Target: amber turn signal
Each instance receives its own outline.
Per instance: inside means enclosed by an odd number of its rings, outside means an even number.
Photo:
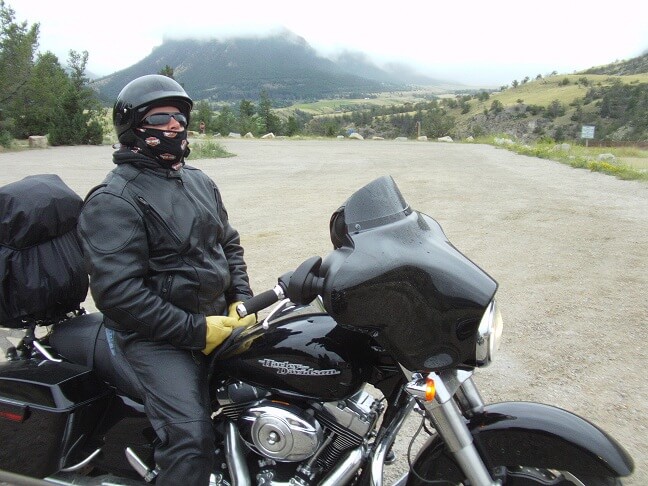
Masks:
[[[426,379],[425,394],[425,400],[428,401],[432,401],[435,397],[435,392],[436,394],[434,381],[431,377]]]

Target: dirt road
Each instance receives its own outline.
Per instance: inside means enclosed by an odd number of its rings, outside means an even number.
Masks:
[[[273,286],[278,276],[312,255],[325,255],[329,250],[328,217],[353,191],[379,176],[392,175],[411,206],[439,220],[451,242],[499,281],[499,299],[505,322],[505,339],[494,365],[478,372],[477,380],[487,401],[528,400],[544,402],[566,408],[600,425],[626,447],[636,461],[637,471],[627,485],[648,485],[648,380],[644,376],[648,355],[648,184],[629,182],[544,160],[522,156],[488,146],[424,142],[243,140],[223,140],[223,144],[236,158],[190,161],[210,174],[220,186],[233,224],[242,234],[254,290],[258,292]],[[0,185],[37,173],[57,173],[82,196],[110,170],[110,146],[61,148],[0,154]],[[394,476],[406,468],[402,452],[398,465],[389,468]],[[398,442],[402,451],[407,442]]]

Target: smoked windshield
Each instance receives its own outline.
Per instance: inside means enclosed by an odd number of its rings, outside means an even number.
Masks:
[[[345,205],[345,218],[348,230],[350,234],[393,222],[403,218],[409,214],[411,210],[402,195],[392,178],[386,176],[375,180],[354,193],[347,201]]]

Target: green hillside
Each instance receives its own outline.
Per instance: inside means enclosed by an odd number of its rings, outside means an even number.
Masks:
[[[360,99],[330,100],[296,104],[281,110],[282,116],[287,117],[297,113],[311,119],[307,127],[316,134],[324,135],[341,134],[356,131],[365,136],[393,137],[397,136],[414,137],[422,134],[434,138],[448,135],[454,139],[500,135],[522,142],[531,142],[546,139],[557,141],[579,141],[583,124],[596,126],[595,140],[611,142],[648,142],[648,122],[645,115],[648,111],[648,73],[606,74],[603,67],[598,67],[599,74],[583,73],[556,75],[518,82],[498,90],[464,91],[453,95],[422,88],[416,91],[379,93]],[[610,66],[611,72],[630,71],[620,63],[616,63]],[[627,64],[642,69],[648,64],[632,59]]]
[[[521,84],[516,87],[510,87],[500,92],[492,94],[491,99],[498,99],[506,106],[513,106],[521,102],[533,105],[547,106],[555,100],[557,100],[565,105],[569,105],[584,97],[590,87],[595,86],[609,86],[620,82],[626,84],[648,83],[648,73],[625,76],[620,76],[585,74],[557,75]],[[479,102],[471,104],[471,113],[488,108],[490,103]]]

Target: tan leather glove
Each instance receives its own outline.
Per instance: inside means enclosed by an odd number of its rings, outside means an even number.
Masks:
[[[237,326],[237,320],[231,317],[225,316],[206,316],[206,347],[202,350],[203,354],[208,355],[232,333],[233,328]]]
[[[228,316],[237,320],[237,324],[233,327],[247,327],[251,325],[255,324],[257,319],[256,314],[250,314],[243,318],[240,318],[237,312],[236,307],[243,301],[238,301],[229,305],[228,310]]]

